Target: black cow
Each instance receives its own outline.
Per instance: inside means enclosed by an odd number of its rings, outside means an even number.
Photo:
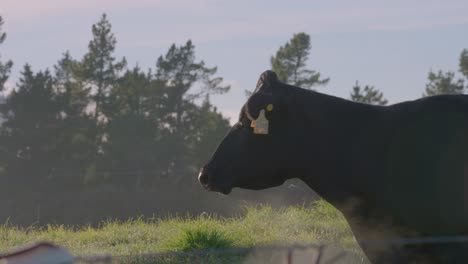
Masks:
[[[322,197],[341,211],[349,223],[356,238],[371,261],[377,263],[416,260],[438,263],[468,262],[468,249],[459,244],[442,244],[400,248],[396,251],[381,251],[362,243],[370,239],[382,239],[421,236],[437,236],[468,235],[468,207],[467,202],[468,172],[468,95],[448,95],[434,96],[384,107],[362,104],[281,83],[274,72],[267,71],[261,75],[254,93],[241,110],[239,121],[233,126],[212,157],[199,174],[199,180],[206,189],[227,194],[235,187],[250,189],[261,189],[281,185],[289,178],[298,178],[302,180]]]

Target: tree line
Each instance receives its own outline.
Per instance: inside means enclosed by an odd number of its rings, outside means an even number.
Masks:
[[[329,82],[329,78],[321,79],[321,73],[307,68],[307,62],[311,47],[310,38],[308,34],[302,32],[296,34],[285,44],[279,48],[275,55],[271,57],[271,67],[278,75],[279,79],[290,84],[309,89],[311,89],[315,86],[324,86]],[[422,95],[423,97],[441,94],[462,94],[468,92],[468,86],[465,86],[465,81],[468,81],[468,49],[464,49],[461,53],[459,59],[459,71],[463,77],[457,78],[454,72],[449,71],[445,72],[441,70],[436,72],[430,71],[428,74],[428,82]],[[379,105],[385,105],[389,102],[384,97],[383,93],[373,86],[367,85],[362,87],[357,80],[354,86],[353,86],[348,99],[356,102]]]
[[[73,58],[69,52],[65,52],[52,69],[34,72],[29,64],[23,67],[18,83],[8,95],[0,110],[3,120],[0,130],[0,186],[11,188],[15,186],[38,189],[75,188],[111,183],[129,188],[150,189],[154,187],[155,179],[166,178],[178,181],[190,180],[228,129],[230,123],[210,102],[209,95],[226,93],[231,88],[223,83],[223,78],[216,75],[217,68],[208,66],[204,61],[196,59],[194,45],[190,40],[180,46],[173,44],[164,55],[157,58],[155,69],[144,71],[137,66],[129,68],[125,58],[117,58],[114,53],[117,42],[106,14],[92,27],[92,38],[89,42],[86,54],[80,59]],[[12,61],[0,64],[1,91],[5,90],[4,86],[12,66]],[[4,41],[6,36],[3,31],[0,41]]]
[[[227,93],[230,89],[217,74],[217,66],[210,67],[202,60],[197,60],[194,45],[189,39],[184,45],[171,45],[165,54],[157,58],[154,69],[142,70],[139,66],[129,67],[125,58],[117,58],[114,51],[117,43],[107,16],[103,14],[98,22],[92,26],[92,38],[89,42],[86,54],[80,58],[74,58],[67,50],[51,69],[33,71],[29,63],[23,66],[19,80],[12,91],[6,91],[5,84],[10,74],[13,62],[0,60],[0,91],[7,95],[0,107],[2,122],[0,128],[0,191],[14,190],[16,186],[26,190],[78,189],[105,184],[110,184],[138,190],[157,188],[157,179],[167,179],[181,183],[192,183],[199,168],[211,153],[229,128],[229,121],[210,103],[210,95]],[[271,57],[271,67],[282,81],[309,89],[327,85],[330,79],[307,67],[311,47],[310,36],[305,33],[297,33]],[[455,72],[429,72],[425,96],[443,93],[464,93],[467,89],[463,79],[455,79]],[[350,94],[350,100],[365,103],[383,105],[388,104],[381,91],[369,85],[362,87],[357,81]],[[468,79],[468,50],[464,50],[460,57],[460,72]],[[0,16],[0,45],[6,40],[6,33],[2,31],[3,20]]]

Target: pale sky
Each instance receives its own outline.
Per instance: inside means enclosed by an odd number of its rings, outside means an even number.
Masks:
[[[210,66],[218,66],[219,74],[233,87],[227,95],[212,97],[213,103],[228,116],[235,117],[245,100],[244,89],[253,89],[260,73],[269,68],[269,57],[296,32],[307,32],[311,37],[312,46],[309,67],[332,79],[328,85],[317,89],[321,92],[347,98],[356,79],[363,85],[369,84],[384,92],[385,97],[392,103],[418,98],[424,92],[428,70],[458,71],[458,56],[463,48],[468,48],[468,0],[432,1],[394,0],[390,1],[368,0],[342,1],[337,0],[319,1],[267,1],[241,0],[231,1],[209,0],[83,0],[79,1],[65,0],[0,0],[0,14],[5,20],[4,30],[9,34],[6,41],[0,48],[2,59],[12,59],[15,64],[9,86],[17,81],[22,66],[27,62],[36,70],[51,68],[65,50],[69,50],[74,58],[81,58],[86,51],[91,35],[91,25],[97,22],[103,12],[107,13],[117,39],[116,57],[126,56],[131,68],[137,63],[143,68],[154,68],[157,57],[165,53],[172,43],[184,44],[189,38],[195,43],[197,59],[202,59]]]

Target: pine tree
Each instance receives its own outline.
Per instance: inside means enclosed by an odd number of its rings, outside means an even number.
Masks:
[[[111,25],[107,18],[106,14],[103,14],[99,22],[92,26],[93,39],[89,42],[88,51],[80,64],[79,70],[80,76],[88,85],[88,86],[92,91],[92,97],[94,105],[94,118],[97,122],[104,118],[102,109],[110,92],[120,73],[126,65],[126,60],[124,58],[117,62],[115,57],[113,57],[117,41],[111,30]]]
[[[55,72],[54,79],[54,93],[60,109],[60,119],[59,134],[56,139],[57,148],[59,161],[54,172],[56,177],[55,181],[60,183],[62,187],[78,188],[82,186],[84,182],[83,176],[88,168],[93,165],[93,153],[95,152],[94,121],[90,115],[86,113],[86,109],[89,104],[89,89],[85,88],[83,82],[78,78],[76,73],[79,62],[73,59],[67,50],[54,67]]]
[[[4,63],[0,60],[0,92],[3,91],[5,82],[6,82],[9,77],[10,72],[13,64],[12,61],[7,61]],[[3,33],[2,27],[4,23],[4,22],[1,16],[0,17],[0,44],[1,44],[5,41],[6,37],[6,33],[4,31]],[[0,58],[1,60],[1,52],[0,54]]]
[[[162,158],[168,163],[167,168],[163,174],[170,175],[174,175],[180,180],[184,175],[194,173],[196,169],[189,167],[193,145],[191,144],[194,130],[197,110],[198,106],[193,103],[198,99],[210,94],[220,94],[225,93],[231,88],[222,84],[222,78],[218,77],[214,77],[217,71],[217,67],[210,68],[205,65],[204,61],[196,61],[195,54],[195,47],[190,40],[184,45],[179,47],[173,44],[165,55],[158,58],[155,82],[163,86],[164,93],[161,107],[159,112],[160,116],[159,122],[164,138],[162,145],[166,152]],[[193,90],[197,87],[201,87],[197,90]]]
[[[31,188],[47,187],[53,177],[53,171],[57,163],[57,155],[56,140],[59,130],[59,106],[54,95],[53,88],[53,79],[48,71],[33,73],[29,65],[25,65],[17,89],[10,93],[3,110],[6,120],[2,125],[1,141],[1,145],[4,149],[2,158],[8,160],[8,165],[6,169],[9,176],[12,177],[11,182],[20,184],[26,182]]]
[[[94,126],[89,128],[94,138],[95,151],[92,155],[96,164],[89,167],[85,177],[85,182],[89,183],[101,179],[97,175],[98,167],[103,154],[102,144],[105,140],[107,116],[105,116],[104,109],[109,99],[109,95],[115,84],[120,76],[121,71],[126,67],[126,62],[125,57],[118,61],[114,58],[114,53],[117,41],[112,31],[112,27],[105,13],[98,22],[92,26],[92,33],[93,37],[88,46],[88,51],[76,68],[77,78],[84,83],[89,92],[90,103],[87,107],[93,107],[93,114]]]
[[[468,49],[463,49],[463,50],[460,55],[459,63],[459,67],[460,71],[465,77],[467,80],[468,78]]]
[[[440,71],[436,73],[431,71],[428,75],[429,82],[426,86],[425,92],[422,97],[443,94],[461,94],[465,92],[464,81],[461,79],[455,80],[455,72],[445,72]]]
[[[283,46],[281,46],[274,56],[270,59],[272,70],[277,73],[279,79],[289,84],[309,89],[314,86],[319,85],[326,85],[330,78],[321,79],[321,73],[306,68],[309,57],[311,47],[309,34],[304,33],[297,33]]]
[[[60,98],[63,105],[64,113],[68,118],[77,118],[85,114],[86,107],[90,104],[88,96],[91,88],[85,88],[83,83],[79,77],[77,77],[77,70],[79,62],[73,59],[68,51],[66,51],[54,67],[55,73],[54,79],[55,81],[55,91]]]
[[[154,116],[149,115],[155,112],[153,108],[158,106],[151,103],[150,104],[153,86],[151,82],[151,73],[146,74],[141,71],[138,66],[128,71],[116,83],[109,96],[109,102],[104,110],[108,118],[107,129],[107,139],[104,145],[104,151],[106,159],[106,164],[113,180],[125,186],[134,186],[138,189],[144,186],[150,186],[151,181],[155,174],[155,166],[159,165],[155,157],[155,153],[162,150],[156,146],[156,140],[159,136],[159,131],[158,127],[153,120]]]
[[[195,47],[190,40],[183,46],[177,47],[174,43],[169,49],[165,56],[159,56],[157,63],[156,79],[163,84],[164,84],[167,98],[167,114],[171,115],[175,114],[174,120],[169,116],[168,121],[175,131],[181,130],[183,125],[183,115],[185,111],[185,103],[194,101],[207,94],[222,94],[229,91],[230,86],[222,85],[223,78],[219,77],[214,77],[217,71],[217,67],[210,68],[206,67],[204,61],[195,62]],[[189,90],[194,87],[197,82],[202,86],[200,90],[189,93]]]
[[[385,105],[389,102],[383,97],[383,93],[379,91],[372,86],[370,86],[366,85],[363,89],[359,84],[357,80],[356,83],[350,95],[350,100],[357,102],[368,104],[379,105]]]

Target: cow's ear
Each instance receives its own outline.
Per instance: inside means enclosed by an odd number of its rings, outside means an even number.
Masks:
[[[254,92],[254,94],[258,92],[271,93],[272,93],[274,88],[278,83],[278,78],[275,72],[268,70],[261,74],[258,81],[257,82],[256,88]]]
[[[260,91],[251,95],[251,97],[250,97],[245,105],[245,109],[244,109],[247,116],[250,120],[254,120],[257,119],[261,110],[266,110],[266,112],[270,112],[273,111],[274,104],[272,95],[273,94]]]
[[[273,94],[275,94],[275,88],[279,83],[276,73],[272,71],[268,70],[260,75],[257,85],[255,90],[248,100],[245,106],[245,112],[247,116],[250,120],[255,120],[259,114],[262,109],[268,111],[266,112],[271,112],[274,104],[273,99]]]

